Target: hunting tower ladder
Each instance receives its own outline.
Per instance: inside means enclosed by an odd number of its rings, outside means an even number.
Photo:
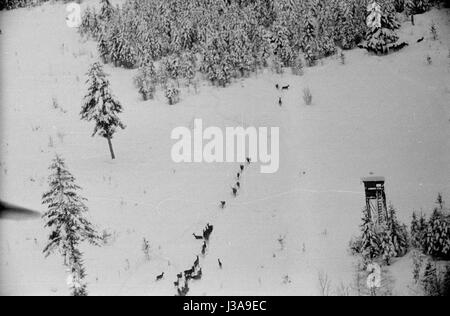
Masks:
[[[386,197],[385,190],[385,177],[368,177],[362,179],[365,187],[366,205],[367,209],[372,220],[376,224],[380,224],[385,223],[388,218],[388,213]]]

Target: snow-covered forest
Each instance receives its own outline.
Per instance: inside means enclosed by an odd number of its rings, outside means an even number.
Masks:
[[[449,296],[450,283],[450,107],[450,11],[448,1],[418,0],[111,0],[80,1],[80,26],[66,26],[68,1],[7,0],[0,2],[0,104],[0,295],[321,295],[326,296],[377,295]],[[250,160],[234,163],[175,163],[171,158],[171,130],[182,125],[193,131],[199,117],[209,126],[276,126],[280,128],[280,168],[276,174],[260,174],[257,161]],[[367,206],[362,177],[386,180],[385,214],[377,220]]]

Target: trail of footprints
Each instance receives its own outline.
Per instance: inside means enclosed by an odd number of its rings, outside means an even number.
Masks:
[[[208,223],[204,229],[202,234],[200,235],[193,233],[193,237],[197,240],[203,242],[200,253],[197,256],[191,268],[177,274],[177,278],[174,284],[177,292],[176,296],[187,296],[190,290],[189,283],[201,280],[203,276],[203,273],[201,265],[200,258],[205,259],[210,245],[210,238],[214,230],[214,226]],[[241,180],[246,167],[243,163],[240,167],[239,171],[236,175],[236,183],[231,188],[231,193],[234,198],[237,197],[241,188]],[[227,201],[221,201],[219,205],[220,209],[225,209],[227,205]],[[217,261],[220,269],[223,269],[223,264],[219,257]],[[164,277],[164,273],[163,273],[157,277],[156,281],[161,281]],[[251,159],[247,157],[246,162],[249,167],[251,163]]]

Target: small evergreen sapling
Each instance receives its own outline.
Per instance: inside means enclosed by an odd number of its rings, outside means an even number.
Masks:
[[[112,159],[116,159],[112,145],[112,139],[118,127],[125,130],[125,126],[121,121],[117,115],[122,112],[122,105],[112,96],[110,89],[110,85],[102,66],[100,63],[94,63],[91,67],[88,73],[88,79],[87,83],[89,84],[88,93],[85,97],[85,101],[80,114],[82,119],[88,121],[94,121],[95,123],[94,131],[92,136],[99,135],[107,139]]]

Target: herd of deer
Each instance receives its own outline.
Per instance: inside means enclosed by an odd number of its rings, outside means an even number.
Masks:
[[[283,91],[288,91],[290,87],[290,85],[285,85],[287,86],[282,86],[281,89]],[[282,97],[279,97],[279,103],[278,101],[280,108],[283,104],[283,102]],[[281,85],[277,84],[275,86],[277,90],[280,90],[280,86]]]
[[[189,282],[201,280],[203,273],[202,269],[200,265],[200,259],[199,255],[197,255],[193,265],[190,269],[181,272],[177,275],[177,279],[174,283],[175,288],[176,286],[178,296],[186,296],[189,291]],[[211,235],[215,227],[208,223],[204,230],[202,235],[197,235],[194,233],[193,235],[196,240],[203,240],[203,243],[201,251],[201,255],[205,258],[208,246]],[[219,266],[222,268],[221,263],[219,258]]]
[[[174,283],[175,288],[176,286],[178,296],[186,296],[190,290],[189,285],[191,281],[197,281],[202,279],[203,273],[200,263],[200,255],[197,255],[192,267],[189,269],[184,271],[177,274],[177,279]],[[208,223],[200,236],[194,233],[192,234],[195,239],[203,241],[201,251],[201,255],[203,258],[206,256],[209,244],[210,238],[214,230],[214,226]],[[245,165],[242,164],[237,175],[236,185],[232,187],[232,196],[237,197],[238,193],[241,188],[241,180],[243,173],[245,169]],[[224,210],[226,206],[226,201],[221,201],[219,207]],[[157,276],[156,281],[161,281],[164,277],[164,273]],[[217,260],[220,269],[223,269],[223,264],[220,258]],[[247,158],[246,161],[249,166],[252,163],[251,158]],[[283,87],[284,90],[286,87]],[[288,90],[289,86],[287,86]]]

